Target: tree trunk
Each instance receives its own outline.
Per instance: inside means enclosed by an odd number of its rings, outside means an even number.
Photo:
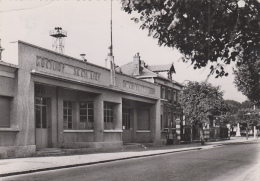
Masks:
[[[191,124],[191,129],[190,140],[192,144],[193,141],[193,126]]]
[[[201,145],[205,145],[204,135],[203,128],[204,127],[200,127],[200,135]]]
[[[248,124],[247,122],[246,133],[246,140],[248,140]]]

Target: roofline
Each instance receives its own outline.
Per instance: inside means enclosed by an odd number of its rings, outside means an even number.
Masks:
[[[173,82],[173,80],[170,80],[164,77],[160,76],[157,77],[164,80],[167,80],[173,83],[173,84],[177,84],[181,86],[182,87],[183,87],[185,86],[181,84],[176,81]]]
[[[10,67],[15,69],[19,69],[18,65],[13,64],[5,62],[1,60],[0,61],[0,65]]]
[[[82,60],[66,55],[50,50],[45,48],[34,45],[20,40],[18,40],[18,43],[20,43],[33,47],[46,51],[62,56],[68,58],[84,63],[100,68],[105,70],[110,71],[110,69],[105,67],[100,66],[92,63],[87,62],[83,62]],[[154,85],[155,85],[155,84],[142,80],[139,79],[130,75],[118,72],[114,72],[117,74],[121,74],[128,77],[133,78],[140,81],[143,81],[149,84]]]
[[[51,50],[35,45],[19,40],[18,39],[18,43],[20,43],[36,48],[46,51],[50,52],[51,53],[55,54],[68,58],[81,62],[83,62],[81,59],[78,59],[74,57],[70,56],[60,53],[59,53],[55,51]],[[105,67],[100,66],[89,62],[84,62],[85,63],[93,66],[97,66],[96,67],[108,70],[111,70]]]

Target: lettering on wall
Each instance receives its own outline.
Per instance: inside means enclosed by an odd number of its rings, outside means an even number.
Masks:
[[[123,83],[123,87],[133,90],[145,93],[151,94],[155,94],[155,89],[145,86],[131,82],[127,81],[124,80]]]
[[[76,76],[83,77],[83,78],[92,80],[99,81],[100,79],[101,74],[100,73],[85,69],[70,65],[66,64],[56,61],[46,58],[40,56],[36,56],[36,66],[52,70],[57,71],[64,73],[69,74]]]
[[[65,65],[63,63],[59,62],[49,59],[43,57],[37,56],[36,62],[36,66],[37,66],[45,68],[56,71],[64,72],[64,69]]]
[[[79,76],[82,77],[89,79],[96,80],[98,81],[100,78],[100,73],[99,73],[92,71],[76,67],[75,66],[73,75]]]

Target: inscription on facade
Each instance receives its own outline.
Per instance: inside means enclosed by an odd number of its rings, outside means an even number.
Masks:
[[[151,94],[155,94],[155,89],[145,86],[131,82],[127,81],[124,80],[123,83],[123,87],[133,90],[134,90],[145,93]]]
[[[68,74],[70,74],[88,79],[99,81],[100,79],[101,74],[100,73],[85,69],[66,64],[56,61],[46,58],[40,56],[36,56],[36,66],[41,67],[52,70],[57,71]]]
[[[100,78],[100,73],[94,72],[95,71],[91,71],[84,69],[75,67],[74,69],[74,73],[73,74],[77,76],[83,77],[89,79],[97,80],[97,82]]]
[[[59,62],[49,59],[43,57],[37,56],[36,62],[36,66],[37,66],[45,68],[56,71],[64,72],[64,69],[65,65],[63,63]]]

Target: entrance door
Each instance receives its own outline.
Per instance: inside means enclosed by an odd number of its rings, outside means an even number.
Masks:
[[[48,146],[48,139],[47,118],[47,102],[46,98],[35,97],[35,112],[36,138],[36,148],[38,149],[47,148]]]
[[[123,109],[122,115],[123,125],[122,123],[123,129],[122,139],[123,143],[131,143],[132,141],[132,132],[133,130],[131,126],[131,118],[130,114],[131,110],[129,109]]]

